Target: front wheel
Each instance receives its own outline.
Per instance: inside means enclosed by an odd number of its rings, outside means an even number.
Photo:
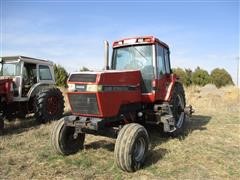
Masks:
[[[85,138],[85,134],[83,133],[79,133],[77,137],[74,137],[75,128],[73,127],[66,126],[64,123],[64,118],[62,118],[54,124],[54,127],[51,136],[51,143],[53,148],[58,154],[67,155],[73,154],[78,152],[79,150],[83,149],[83,146]]]
[[[136,123],[132,123],[126,125],[121,129],[117,138],[114,151],[115,161],[118,167],[124,171],[131,172],[133,172],[141,168],[145,160],[149,145],[149,138],[148,134],[146,130],[142,125]]]

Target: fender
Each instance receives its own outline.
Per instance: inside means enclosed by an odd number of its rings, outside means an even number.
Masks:
[[[164,100],[168,102],[171,100],[173,89],[175,85],[175,83],[179,82],[179,80],[175,74],[172,74],[170,78],[171,78],[171,82],[168,87],[167,90],[166,96],[165,96]]]
[[[40,82],[38,83],[33,85],[29,91],[27,95],[28,99],[29,99],[34,96],[39,92],[43,90],[48,89],[55,87],[55,84],[48,84],[44,82]]]

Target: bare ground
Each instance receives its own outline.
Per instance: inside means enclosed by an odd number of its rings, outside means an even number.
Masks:
[[[115,140],[103,137],[87,135],[85,145],[85,149],[77,154],[65,157],[55,154],[50,145],[50,133],[54,123],[38,125],[31,116],[23,120],[17,120],[13,122],[6,122],[7,126],[4,135],[0,136],[0,179],[101,179],[123,179],[127,178],[134,179],[211,179],[240,179],[240,113],[239,109],[240,105],[239,89],[232,87],[227,87],[220,89],[209,87],[202,88],[198,87],[191,87],[186,90],[186,95],[188,100],[188,104],[192,104],[196,111],[193,117],[188,121],[185,135],[177,139],[170,138],[162,136],[158,128],[154,127],[148,127],[151,139],[151,149],[143,169],[133,173],[129,173],[123,172],[116,167],[113,156],[114,144]]]

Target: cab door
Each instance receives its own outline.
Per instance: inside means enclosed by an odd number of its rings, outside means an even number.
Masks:
[[[167,94],[169,85],[170,85],[171,79],[171,71],[169,59],[169,50],[163,46],[162,46],[158,44],[156,46],[156,56],[157,74],[156,87],[155,91],[156,95],[156,101],[164,101]]]

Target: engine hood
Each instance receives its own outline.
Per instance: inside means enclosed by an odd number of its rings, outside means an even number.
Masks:
[[[117,85],[121,86],[126,85],[139,85],[141,81],[141,72],[138,70],[126,70],[122,71],[110,70],[104,70],[106,71],[87,72],[80,72],[72,73],[69,77],[69,78],[68,82],[73,83],[90,83],[104,85]]]
[[[99,84],[108,85],[108,84],[115,85],[140,85],[141,75],[140,71],[104,71],[99,74]]]

